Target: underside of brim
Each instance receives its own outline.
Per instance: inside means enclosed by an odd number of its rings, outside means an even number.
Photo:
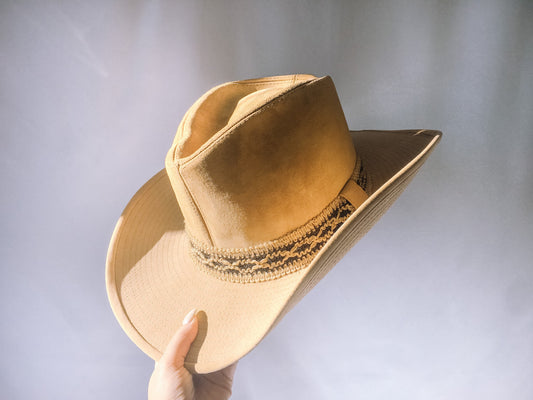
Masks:
[[[106,271],[106,285],[111,306],[121,326],[135,344],[153,359],[158,360],[186,313],[193,308],[199,309],[199,333],[188,354],[186,365],[192,372],[205,373],[221,369],[247,354],[281,319],[340,259],[375,223],[396,199],[422,164],[440,137],[440,131],[359,131],[351,132],[357,154],[362,160],[370,179],[371,195],[332,237],[308,267],[278,279],[255,283],[233,283],[220,280],[202,271],[190,260],[188,242],[184,229],[184,222],[165,170],[160,171],[137,192],[124,211],[117,224],[109,247]]]

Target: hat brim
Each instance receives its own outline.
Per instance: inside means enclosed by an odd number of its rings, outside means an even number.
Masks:
[[[255,283],[234,283],[218,279],[200,270],[189,257],[189,244],[184,229],[184,221],[165,170],[160,171],[137,192],[126,207],[115,228],[108,251],[106,266],[106,287],[112,309],[121,326],[133,342],[150,357],[157,361],[187,312],[194,308],[199,310],[199,332],[187,356],[186,367],[195,373],[206,373],[218,370],[236,361],[252,350],[298,301],[307,293],[377,221],[397,198],[423,163],[440,138],[441,133],[437,131],[404,130],[400,131],[351,131],[357,154],[361,158],[370,180],[373,193],[346,221],[331,238],[307,267],[278,279]]]

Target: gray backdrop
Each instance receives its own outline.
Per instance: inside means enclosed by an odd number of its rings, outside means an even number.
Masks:
[[[234,399],[302,398],[405,399],[533,399],[533,179],[531,155],[533,148],[533,3],[528,1],[234,1],[228,2],[128,1],[2,1],[0,5],[0,88],[2,241],[0,399],[145,399],[153,362],[125,336],[108,306],[104,280],[105,255],[114,224],[133,193],[161,167],[183,113],[206,89],[230,80],[299,72],[333,76],[351,129],[435,128],[444,131],[443,140],[407,191],[375,227],[254,351],[239,362],[234,385]]]

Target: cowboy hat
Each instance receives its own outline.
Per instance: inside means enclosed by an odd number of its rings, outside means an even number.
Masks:
[[[165,161],[165,167],[149,180],[133,197],[118,220],[110,242],[106,264],[106,286],[111,307],[122,328],[138,347],[157,362],[186,312],[194,308],[199,309],[199,333],[188,354],[184,365],[193,372],[206,373],[218,370],[234,362],[252,350],[283,317],[343,256],[381,217],[412,179],[440,138],[441,132],[426,130],[377,131],[349,131],[333,82],[329,76],[319,78],[309,75],[291,75],[231,82],[213,88],[196,101],[183,118]]]

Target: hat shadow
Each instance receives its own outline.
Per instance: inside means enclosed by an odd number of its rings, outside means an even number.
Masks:
[[[190,348],[186,358],[186,365],[189,370],[195,372],[194,365],[197,363],[200,350],[201,349],[207,335],[208,327],[208,318],[206,313],[202,310],[196,313],[196,317],[198,321],[198,331],[197,335]]]
[[[155,175],[138,190],[122,214],[122,231],[131,232],[127,238],[128,254],[127,265],[123,267],[124,276],[144,257],[149,253],[165,234],[185,230],[184,218],[179,207],[166,171],[163,169]],[[149,229],[149,234],[145,234],[145,229]]]

